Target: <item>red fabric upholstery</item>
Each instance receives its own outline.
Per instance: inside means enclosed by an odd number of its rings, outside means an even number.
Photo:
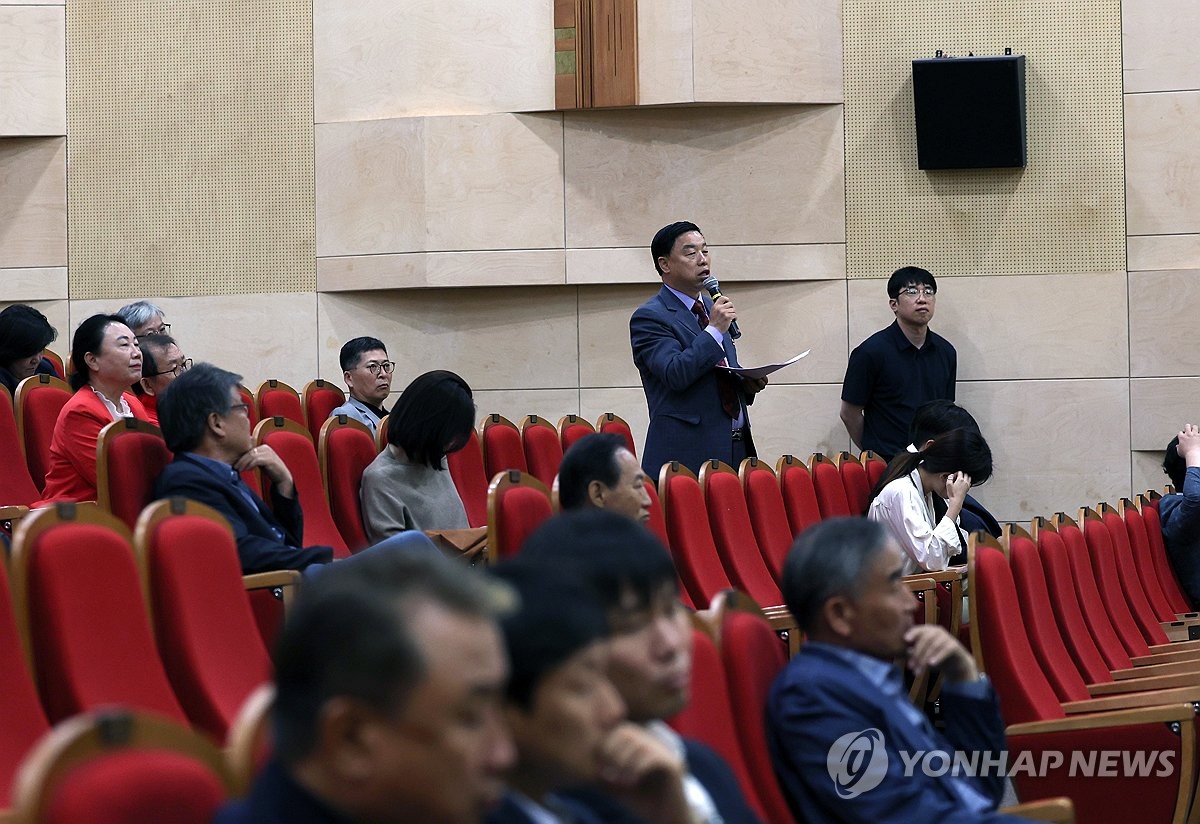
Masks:
[[[596,425],[599,432],[617,434],[625,440],[626,447],[636,458],[637,452],[631,429],[623,419],[610,413],[604,413]]]
[[[106,458],[104,467],[98,467],[98,473],[107,473],[108,509],[133,530],[142,509],[154,500],[154,482],[173,457],[161,435],[124,429],[118,421],[106,440],[104,451]]]
[[[322,482],[320,468],[313,442],[307,435],[285,430],[267,430],[262,437],[262,443],[269,445],[282,459],[292,474],[303,516],[304,533],[303,542],[305,546],[326,545],[334,547],[334,559],[349,557],[350,551],[334,521]],[[263,497],[269,503],[269,494]]]
[[[4,387],[0,387],[0,455],[5,456],[0,462],[0,506],[19,505],[28,506],[40,498],[38,486],[34,484],[28,465],[21,457],[21,448],[16,425],[15,414],[12,399]]]
[[[48,716],[56,721],[76,713],[112,703],[153,711],[186,724],[186,718],[173,693],[154,645],[132,549],[124,537],[100,525],[65,523],[45,530],[29,548],[27,609],[40,691]]]
[[[44,824],[146,824],[150,822],[170,822],[174,824],[207,824],[228,796],[221,781],[206,765],[181,753],[147,749],[117,751],[96,756],[68,771],[55,786],[40,821]]]
[[[42,356],[50,361],[55,371],[55,376],[61,379],[65,380],[67,376],[63,359],[59,354],[47,348],[42,351]]]
[[[1090,619],[1085,619],[1078,600],[1065,544],[1057,533],[1047,530],[1038,535],[1038,558],[1041,564],[1052,608],[1061,637],[1078,671],[1086,683],[1099,683],[1112,680],[1109,666],[1096,644],[1089,626]],[[1025,575],[1026,555],[1013,555],[1012,564],[1019,583]],[[1119,644],[1114,637],[1113,642],[1119,649]]]
[[[1149,654],[1149,646],[1130,609],[1117,570],[1111,538],[1108,530],[1101,521],[1088,519],[1081,525],[1090,559],[1095,582],[1110,620],[1128,654],[1132,657]]]
[[[252,392],[247,388],[243,386],[239,386],[239,393],[243,402],[247,404],[247,414],[249,418],[252,429],[256,426],[259,420],[256,401]]]
[[[569,415],[560,420],[559,429],[561,446],[564,453],[576,442],[589,434],[597,432],[589,422],[574,415]]]
[[[865,515],[868,508],[871,487],[865,467],[847,453],[839,464],[839,471],[851,515]]]
[[[21,397],[21,406],[15,411],[22,423],[26,460],[31,478],[40,491],[44,489],[45,479],[51,464],[50,448],[56,423],[60,413],[72,394],[59,386],[30,383]],[[36,377],[27,380],[36,381]]]
[[[876,456],[867,459],[865,463],[867,474],[869,488],[873,490],[879,482],[886,471],[887,463]]]
[[[521,431],[523,452],[530,473],[549,488],[553,483],[562,460],[563,453],[557,430],[542,419],[537,419],[539,423],[526,422]]]
[[[732,586],[715,546],[702,493],[697,480],[689,475],[675,475],[667,479],[665,515],[670,548],[681,580],[695,606],[701,609],[707,608],[713,596]]]
[[[471,527],[487,526],[487,499],[488,477],[484,467],[483,455],[477,434],[472,430],[468,441],[463,448],[447,456],[448,469],[463,504]]]
[[[286,384],[276,380],[270,380],[261,385],[256,396],[258,413],[261,421],[278,415],[293,421],[304,427],[306,423],[299,395],[294,389]]]
[[[779,586],[767,567],[757,543],[739,478],[733,471],[713,471],[707,464],[702,474],[705,483],[704,494],[712,537],[724,568],[731,582],[762,606],[781,605],[783,601]]]
[[[178,700],[195,726],[209,733],[217,743],[222,743],[243,702],[256,687],[270,679],[272,663],[260,637],[244,589],[236,544],[228,526],[198,515],[179,515],[166,518],[153,530],[144,549],[154,613],[157,646]]]
[[[517,555],[526,538],[540,525],[552,516],[549,498],[541,489],[527,486],[511,486],[498,491],[495,504],[495,528],[496,544],[488,549],[493,556],[501,560]]]
[[[329,417],[332,410],[345,403],[345,393],[338,387],[322,379],[316,379],[305,386],[303,398],[304,415],[307,422],[307,426],[314,440],[318,438],[323,424]]]
[[[783,566],[793,542],[793,537],[780,487],[775,475],[766,465],[760,463],[750,467],[743,477],[743,489],[750,516],[755,538],[768,568],[777,583],[781,581]]]
[[[808,469],[802,462],[786,463],[781,461],[778,472],[780,489],[793,538],[797,537],[806,529],[821,520],[821,514],[812,478]]]
[[[331,515],[350,552],[356,552],[366,547],[369,542],[365,532],[361,510],[360,491],[363,472],[376,457],[375,442],[370,433],[357,427],[332,425],[323,429],[325,466],[324,485],[328,492]]]
[[[694,629],[690,701],[683,711],[668,723],[682,735],[695,739],[711,747],[728,762],[750,806],[763,822],[770,820],[760,800],[743,751],[740,732],[734,720],[725,672],[715,645],[709,636]]]
[[[1030,539],[1022,536],[1014,536],[1010,543],[1010,558],[1011,572],[1019,601],[1021,621],[1025,626],[1030,643],[1046,677],[1060,701],[1086,700],[1090,697],[1083,679],[1064,643],[1051,607],[1051,599],[1035,545]]]
[[[784,822],[793,820],[788,805],[775,777],[765,732],[766,703],[772,682],[787,664],[786,646],[765,621],[756,615],[737,611],[726,614],[721,629],[721,657],[727,679],[734,722],[740,734],[740,740],[748,768],[758,796],[768,813],[766,820]]]
[[[1059,534],[1064,544],[1076,593],[1082,614],[1086,616],[1089,630],[1096,645],[1111,670],[1131,668],[1130,655],[1104,606],[1091,565],[1091,561],[1082,532],[1078,527],[1064,525],[1059,528]]]
[[[1108,530],[1118,579],[1124,592],[1128,607],[1148,644],[1170,643],[1159,622],[1159,620],[1142,587],[1140,576],[1135,565],[1124,520],[1115,511],[1108,509],[1101,516],[1104,525]]]
[[[822,519],[851,516],[853,513],[837,466],[826,460],[819,460],[814,457],[811,467],[812,479]]]
[[[647,480],[645,485],[650,501],[650,517],[646,527],[660,540],[665,549],[669,547],[669,539],[662,507],[654,484]]]
[[[1124,520],[1135,569],[1138,575],[1147,598],[1159,622],[1176,620],[1176,613],[1163,589],[1156,573],[1145,522],[1140,512],[1132,506],[1127,506],[1124,512]]]
[[[1059,700],[1043,672],[1030,644],[1023,621],[1014,619],[1020,612],[1020,606],[1009,568],[1001,552],[991,547],[981,546],[976,548],[974,589],[970,596],[977,601],[978,629],[985,668],[999,696],[1005,722],[1011,724],[1066,717]]]
[[[496,474],[511,469],[517,469],[524,473],[529,471],[521,441],[520,433],[516,426],[505,419],[494,420],[494,415],[484,421],[482,440],[482,450],[488,478],[494,478]]]
[[[1156,575],[1166,597],[1175,613],[1182,613],[1192,611],[1192,605],[1182,589],[1171,565],[1165,549],[1156,501],[1152,504],[1142,508],[1141,513],[1146,529],[1147,537]]]
[[[40,703],[37,691],[27,667],[13,612],[5,564],[0,562],[0,674],[0,718],[4,719],[0,727],[0,810],[8,809],[11,805],[9,794],[14,775],[21,761],[39,737],[49,730],[49,724]]]

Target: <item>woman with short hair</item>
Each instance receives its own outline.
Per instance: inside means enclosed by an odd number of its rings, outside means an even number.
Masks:
[[[22,304],[13,304],[0,311],[0,382],[13,396],[20,381],[39,373],[53,375],[58,374],[52,362],[43,356],[43,351],[57,336],[57,332],[42,313],[30,306]]]

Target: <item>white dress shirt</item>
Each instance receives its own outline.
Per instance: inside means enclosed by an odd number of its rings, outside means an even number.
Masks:
[[[947,517],[935,520],[931,497],[923,492],[918,468],[908,475],[894,480],[887,484],[871,504],[867,516],[872,520],[884,523],[908,557],[905,567],[905,575],[920,571],[938,571],[946,569],[951,558],[963,550],[959,529],[956,523]]]

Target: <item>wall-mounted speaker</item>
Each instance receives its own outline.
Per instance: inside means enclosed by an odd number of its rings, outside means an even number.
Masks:
[[[913,85],[919,168],[928,170],[1021,167],[1026,164],[1025,56],[996,56],[919,59],[912,61]]]

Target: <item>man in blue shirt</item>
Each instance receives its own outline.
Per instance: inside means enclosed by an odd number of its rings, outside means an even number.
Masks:
[[[1163,467],[1177,492],[1161,499],[1158,508],[1165,548],[1180,584],[1193,603],[1200,602],[1200,431],[1195,424],[1186,424],[1183,429],[1168,445],[1164,456]]]

